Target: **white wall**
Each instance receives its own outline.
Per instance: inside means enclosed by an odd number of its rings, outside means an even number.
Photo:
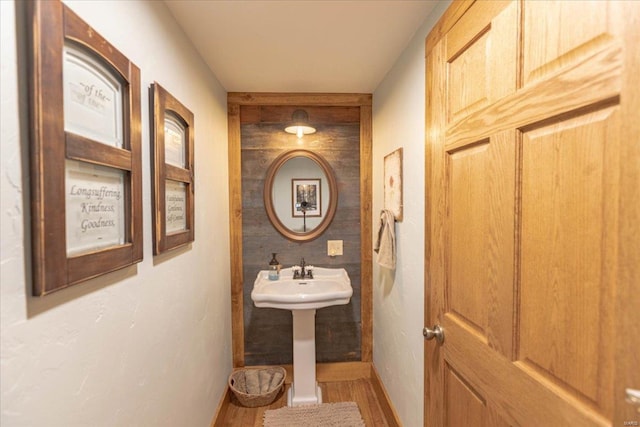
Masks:
[[[17,65],[15,3],[0,0],[1,12],[1,234],[1,425],[6,426],[85,426],[90,425],[209,426],[231,371],[231,350],[226,93],[205,65],[161,1],[67,1],[68,5],[140,68],[142,85],[144,260],[139,264],[42,298],[31,297],[29,209],[26,110],[25,99],[19,97]],[[155,79],[195,114],[196,185],[195,240],[192,246],[155,259],[152,254],[148,87]]]
[[[450,2],[444,1],[439,3],[417,32],[411,42],[375,91],[373,98],[373,181],[374,243],[378,232],[378,214],[383,207],[383,162],[384,156],[403,146],[403,221],[396,224],[397,263],[395,272],[381,268],[374,262],[373,292],[374,298],[373,320],[374,340],[374,363],[404,427],[423,426],[423,384],[424,368],[422,331],[424,320],[424,241],[425,127],[425,63],[424,40]]]

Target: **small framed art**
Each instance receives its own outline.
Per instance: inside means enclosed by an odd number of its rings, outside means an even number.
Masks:
[[[292,217],[322,217],[321,200],[321,179],[292,179]]]
[[[403,159],[403,149],[401,147],[384,157],[384,209],[389,210],[393,213],[396,221],[402,221],[403,217],[403,169],[402,165]]]

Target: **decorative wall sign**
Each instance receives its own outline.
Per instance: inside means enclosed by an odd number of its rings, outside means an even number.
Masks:
[[[403,183],[403,172],[402,165],[403,149],[400,148],[384,157],[384,209],[392,211],[396,221],[402,221],[403,217],[403,197],[402,193]]]
[[[123,111],[122,85],[113,72],[90,55],[82,51],[80,47],[65,41],[64,50],[63,74],[64,96],[64,118],[65,130],[92,140],[119,148],[123,147]]]
[[[194,241],[194,116],[187,108],[157,83],[153,83],[151,92],[154,114],[154,122],[152,135],[154,198],[153,216],[154,220],[154,255]]]
[[[321,206],[321,179],[292,179],[292,217],[322,217]]]
[[[126,239],[125,214],[125,180],[123,171],[96,165],[90,163],[66,160],[66,187],[65,196],[67,256],[72,256],[98,249],[125,244]]]
[[[33,295],[42,295],[133,264],[142,260],[142,209],[140,109],[140,73],[138,68],[60,1],[35,1],[27,2],[27,24],[29,39],[30,150],[31,170],[33,258]]]
[[[166,227],[167,234],[188,230],[187,229],[186,215],[187,211],[186,205],[187,195],[187,191],[185,183],[171,180],[165,180]]]

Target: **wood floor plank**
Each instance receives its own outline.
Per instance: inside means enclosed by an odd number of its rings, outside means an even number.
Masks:
[[[367,427],[382,427],[389,426],[377,398],[370,379],[357,379],[352,381],[336,381],[320,383],[324,403],[331,403],[352,401],[357,403],[365,423]],[[233,427],[262,427],[264,411],[271,409],[275,409],[286,406],[287,402],[286,392],[290,386],[286,385],[285,391],[269,406],[254,408],[247,408],[242,406],[233,395],[230,401],[229,406],[224,415],[224,420],[218,425]]]

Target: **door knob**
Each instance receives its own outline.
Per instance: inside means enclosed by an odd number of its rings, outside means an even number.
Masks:
[[[444,340],[444,332],[440,325],[434,325],[432,329],[425,327],[423,329],[423,334],[426,340],[430,340],[434,338],[435,338],[438,343],[442,344]]]
[[[628,388],[625,389],[626,395],[626,401],[631,404],[637,406],[637,412],[640,413],[640,390],[639,390]]]

